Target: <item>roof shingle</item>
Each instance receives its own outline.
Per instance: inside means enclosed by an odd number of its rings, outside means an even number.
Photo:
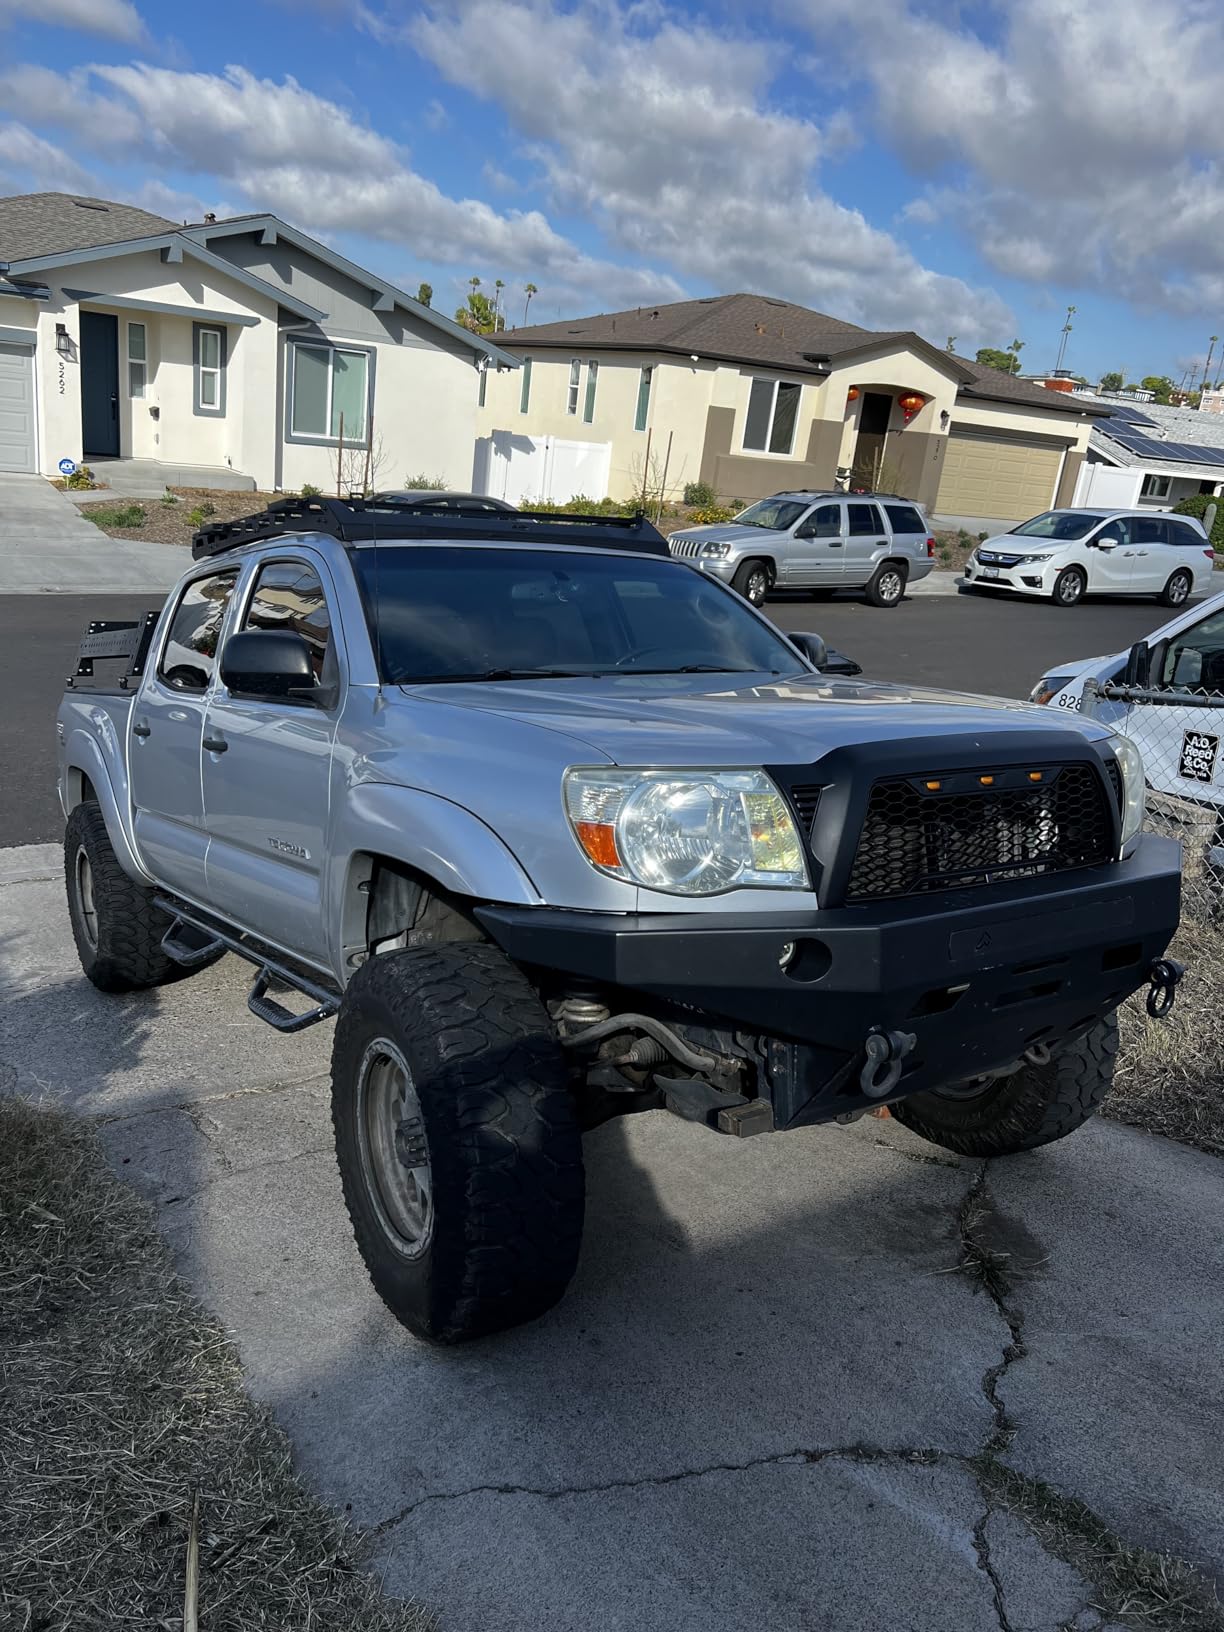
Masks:
[[[177,229],[180,224],[134,206],[62,193],[37,193],[0,198],[0,263],[14,263],[27,259],[158,235]]]

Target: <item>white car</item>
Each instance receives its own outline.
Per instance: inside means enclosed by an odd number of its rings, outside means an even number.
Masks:
[[[1194,518],[1147,511],[1064,508],[1048,511],[979,545],[965,566],[965,587],[1000,589],[1024,595],[1051,598],[1057,606],[1074,606],[1088,593],[1155,596],[1164,606],[1181,607],[1193,596],[1210,592],[1215,557],[1202,523]]]
[[[1161,701],[1096,699],[1092,716],[1130,738],[1142,752],[1148,788],[1213,808],[1224,818],[1224,637],[1224,593],[1171,620],[1137,644],[1147,647],[1148,694],[1163,693]],[[1123,682],[1131,653],[1125,652],[1057,665],[1037,681],[1029,700],[1058,709],[1081,712],[1085,683],[1091,679],[1103,685]],[[1213,863],[1224,868],[1224,820],[1210,855]]]

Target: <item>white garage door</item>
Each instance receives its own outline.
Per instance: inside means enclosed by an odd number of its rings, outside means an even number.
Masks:
[[[935,510],[942,515],[1022,520],[1053,506],[1065,449],[1040,442],[973,434],[953,428],[949,436]]]
[[[35,469],[34,359],[31,348],[0,342],[0,472],[34,473]]]

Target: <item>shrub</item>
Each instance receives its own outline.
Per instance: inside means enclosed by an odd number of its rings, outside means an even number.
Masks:
[[[86,465],[81,465],[65,479],[65,487],[73,490],[92,489],[96,485],[92,470]]]
[[[705,525],[725,522],[732,519],[734,512],[728,507],[716,504],[693,508],[688,517],[688,523],[695,525]]]
[[[314,497],[321,496],[322,490],[317,486],[311,483],[307,483],[302,485],[299,491],[299,497],[303,499],[309,499]]]
[[[683,492],[683,501],[686,506],[694,507],[705,507],[718,506],[718,494],[712,485],[703,481],[695,481],[685,485]]]
[[[160,498],[159,503],[164,506],[169,507],[173,507],[180,503],[179,496],[172,493],[167,489]]]
[[[143,506],[137,503],[109,504],[96,505],[83,511],[87,518],[101,528],[135,529],[143,526],[147,518]]]
[[[1190,516],[1202,520],[1209,505],[1217,504],[1217,512],[1210,536],[1211,545],[1218,552],[1224,552],[1224,497],[1216,499],[1208,495],[1193,495],[1178,502],[1173,508],[1173,513]]]
[[[438,476],[429,476],[419,472],[417,475],[405,477],[404,489],[416,491],[420,490],[437,491],[445,490],[447,486],[445,478]]]
[[[216,507],[210,502],[206,501],[199,504],[188,513],[187,520],[194,528],[199,528],[209,519],[217,514]]]

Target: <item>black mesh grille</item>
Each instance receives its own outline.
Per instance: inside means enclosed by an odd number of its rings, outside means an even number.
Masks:
[[[982,773],[929,780],[889,779],[874,784],[846,891],[847,901],[871,900],[988,883],[1100,863],[1112,855],[1114,827],[1101,774],[1090,764],[1071,764],[1040,771],[1002,771],[993,773],[994,785],[982,786]]]

